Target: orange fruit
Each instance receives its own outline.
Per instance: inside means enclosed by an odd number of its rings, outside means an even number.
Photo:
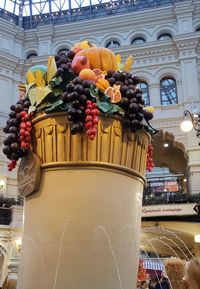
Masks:
[[[103,85],[98,82],[96,82],[96,87],[103,91],[105,91],[105,89]]]
[[[113,98],[111,100],[112,103],[116,103],[120,101],[121,99],[121,93],[118,89],[117,91],[115,91]]]
[[[100,90],[105,91],[109,86],[110,88],[110,86],[109,82],[105,79],[103,78],[99,78],[101,79],[98,79],[96,83],[96,88],[97,86]]]
[[[94,71],[88,68],[84,68],[86,69],[82,69],[79,74],[79,77],[84,80],[91,80],[95,82],[96,82],[96,77],[94,72],[92,72]]]
[[[101,78],[97,80],[97,83],[103,87],[104,89],[103,88],[104,92],[109,86],[110,88],[110,86],[109,82],[105,79],[103,78]]]
[[[120,101],[121,99],[121,93],[119,89],[116,89],[116,85],[115,87],[109,87],[106,89],[105,94],[109,96],[111,99],[111,101],[112,103],[116,103]]]
[[[113,88],[109,86],[105,91],[106,96],[107,94],[112,100],[113,94]]]
[[[96,80],[100,79],[104,79],[105,77],[105,75],[103,74],[96,76]]]
[[[98,76],[101,75],[103,72],[101,69],[93,69],[93,71],[97,77]]]
[[[96,80],[101,79],[101,78],[104,79],[105,78],[105,74],[102,73],[104,72],[100,69],[93,69],[93,73],[94,72],[96,76]]]

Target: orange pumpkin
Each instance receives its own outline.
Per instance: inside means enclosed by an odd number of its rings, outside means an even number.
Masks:
[[[116,58],[113,52],[109,49],[105,48],[92,47],[90,48],[84,49],[78,52],[76,55],[86,56],[88,59],[90,64],[90,68],[93,69],[100,69],[104,71],[107,71],[111,69],[113,70],[117,70],[117,63]]]

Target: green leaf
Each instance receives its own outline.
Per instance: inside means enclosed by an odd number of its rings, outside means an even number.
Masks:
[[[105,113],[108,113],[111,109],[112,111],[113,105],[111,103],[105,102],[101,102],[97,101],[97,104],[100,110],[101,110]]]
[[[109,114],[118,113],[120,115],[124,116],[125,111],[119,106],[115,104],[113,104],[113,106],[112,110],[109,111]]]
[[[62,95],[63,91],[63,89],[59,87],[56,88],[55,89],[54,87],[53,92],[55,96],[59,96]]]
[[[36,110],[36,106],[30,106],[28,110],[28,114],[35,111]]]
[[[61,111],[68,111],[71,106],[72,105],[68,103],[64,103],[60,105],[59,108]]]
[[[61,105],[62,103],[63,105],[63,100],[61,99],[56,100],[55,102],[51,103],[51,107],[52,106],[56,107]],[[50,107],[50,104],[49,105]]]
[[[36,82],[32,82],[34,83],[31,83],[27,85],[26,86],[26,93],[27,95],[29,91],[32,87],[33,86],[37,83]]]
[[[34,106],[36,102],[35,89],[36,88],[33,88],[29,90],[28,96],[31,103],[31,106]]]
[[[52,78],[52,79],[49,83],[49,85],[53,88],[60,85],[62,81],[62,80],[61,76],[57,77]]]
[[[39,106],[40,109],[45,109],[43,108],[49,107],[53,104],[49,102],[43,102],[45,103],[41,103]]]
[[[52,90],[47,86],[43,87],[37,87],[35,88],[35,92],[36,106],[38,106],[51,92],[52,94]]]
[[[51,112],[55,110],[59,110],[60,106],[63,104],[63,100],[60,99],[50,104],[50,102],[47,107],[46,105],[47,108],[43,111],[47,112]]]
[[[103,96],[101,98],[101,102],[111,102],[111,100],[109,96],[105,94],[103,94]]]
[[[118,112],[118,111],[115,105],[112,105],[112,109],[107,113],[109,114],[113,114]]]
[[[91,85],[89,89],[90,95],[96,99],[98,99],[99,95],[98,94],[98,89],[96,89]]]
[[[45,109],[44,110],[45,113],[52,112],[56,110],[58,110],[58,108],[53,106]]]

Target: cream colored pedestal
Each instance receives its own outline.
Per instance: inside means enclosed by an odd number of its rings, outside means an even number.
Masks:
[[[63,118],[55,118],[48,123],[45,119],[35,123],[36,133],[36,144],[34,149],[41,158],[43,163],[42,181],[38,192],[25,198],[25,212],[24,231],[22,253],[18,281],[18,289],[135,289],[136,283],[139,249],[143,179],[139,172],[145,169],[145,164],[140,162],[142,158],[145,163],[148,137],[145,133],[139,134],[133,139],[124,138],[118,129],[117,136],[111,135],[116,129],[113,124],[108,126],[105,135],[99,123],[97,139],[91,143],[79,136],[73,137],[69,134],[67,124],[62,124]],[[49,150],[44,149],[47,144],[52,144]],[[138,173],[132,169],[135,164],[138,168]],[[121,164],[122,160],[129,165],[125,166]],[[69,150],[68,145],[74,148]],[[117,149],[121,154],[117,155]],[[116,125],[119,127],[119,120]]]

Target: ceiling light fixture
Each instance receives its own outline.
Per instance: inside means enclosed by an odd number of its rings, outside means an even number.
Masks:
[[[5,181],[2,179],[0,179],[0,190],[4,189],[5,185]]]
[[[194,239],[195,243],[200,243],[200,234],[198,234],[194,236]]]

